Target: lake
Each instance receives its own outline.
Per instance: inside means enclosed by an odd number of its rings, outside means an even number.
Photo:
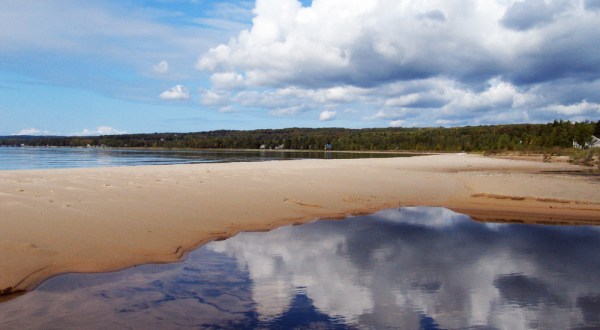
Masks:
[[[535,328],[544,329],[600,328],[600,227],[505,224],[481,223],[443,208],[410,207],[382,211],[372,215],[352,217],[341,221],[321,221],[299,226],[288,226],[264,233],[243,233],[223,241],[209,243],[190,253],[184,261],[172,264],[138,266],[124,271],[100,274],[65,274],[48,280],[32,292],[0,304],[0,328],[112,328],[174,328],[247,329],[262,328],[279,329],[302,328],[351,329],[444,329],[448,328],[511,329]]]
[[[24,147],[0,147],[0,170],[40,169],[65,168],[109,167],[120,166],[155,165],[205,163],[212,163],[306,159],[340,159],[363,158],[403,157],[413,156],[413,154],[370,152],[337,152],[315,151],[236,150],[178,150],[144,149],[89,148]]]

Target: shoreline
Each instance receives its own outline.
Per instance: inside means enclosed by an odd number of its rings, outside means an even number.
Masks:
[[[181,259],[186,252],[210,241],[230,237],[242,231],[267,231],[283,225],[304,223],[318,219],[344,218],[349,215],[371,213],[382,209],[409,206],[438,206],[469,215],[476,220],[487,221],[557,224],[577,224],[600,225],[600,179],[596,177],[574,176],[563,172],[586,170],[576,165],[490,158],[477,155],[440,154],[403,158],[379,158],[336,160],[291,160],[284,162],[258,162],[64,169],[0,171],[0,248],[3,252],[0,258],[0,296],[30,290],[49,277],[68,272],[98,272],[118,270],[141,264],[172,262]]]

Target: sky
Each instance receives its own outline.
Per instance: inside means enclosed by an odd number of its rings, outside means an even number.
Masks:
[[[518,123],[544,123],[559,119],[575,121],[600,120],[600,0],[255,0],[113,0],[1,0],[0,5],[0,135],[91,135],[297,127],[405,127],[458,126]]]

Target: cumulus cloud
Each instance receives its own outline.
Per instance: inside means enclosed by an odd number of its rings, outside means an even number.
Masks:
[[[167,61],[163,60],[153,66],[153,72],[157,74],[164,74],[168,73],[169,69],[169,65]]]
[[[592,88],[572,88],[572,93],[552,91],[574,86],[597,85],[600,79],[600,45],[589,40],[600,40],[600,17],[593,11],[597,6],[593,0],[539,0],[484,2],[397,1],[315,0],[307,8],[295,0],[257,0],[251,28],[242,31],[227,43],[215,46],[198,58],[197,69],[211,72],[212,91],[228,95],[227,102],[243,108],[265,107],[275,115],[279,109],[301,106],[312,109],[327,107],[328,111],[341,111],[349,106],[370,120],[404,120],[413,125],[429,125],[437,123],[467,124],[548,120],[549,111],[560,117],[561,112],[549,106],[578,104],[586,100],[591,104],[600,102]]]
[[[596,103],[590,103],[585,100],[579,103],[567,105],[558,104],[549,106],[544,110],[548,111],[566,116],[572,117],[589,118],[593,118],[600,117],[600,104]]]
[[[94,130],[90,130],[86,128],[79,132],[70,134],[70,135],[75,136],[86,136],[107,135],[113,135],[124,134],[128,133],[126,131],[122,131],[108,126],[99,126]]]
[[[160,98],[164,100],[186,100],[190,98],[189,92],[187,88],[182,85],[177,85],[163,92],[159,95]]]
[[[210,79],[214,87],[221,88],[234,88],[242,86],[244,84],[244,80],[243,76],[237,73],[233,72],[224,72],[222,73],[216,73],[212,75]]]
[[[219,45],[201,57],[198,63],[198,68],[220,71],[235,69],[245,72],[249,84],[264,85],[290,83],[305,86],[347,84],[359,86],[367,86],[391,80],[408,80],[444,74],[465,78],[473,74],[490,75],[498,71],[501,62],[491,48],[498,45],[485,45],[485,40],[493,41],[488,33],[499,33],[488,26],[481,30],[469,31],[471,25],[484,23],[485,18],[496,22],[503,13],[492,5],[485,5],[481,13],[463,10],[463,4],[440,4],[429,1],[404,4],[391,0],[373,2],[336,0],[332,1],[315,1],[310,8],[302,7],[296,0],[260,0],[256,3],[254,23],[252,29],[243,31],[228,44]],[[427,21],[442,22],[442,26],[428,24]],[[449,14],[457,18],[453,20],[444,19]]]
[[[324,121],[329,121],[334,119],[338,112],[329,110],[325,110],[320,113],[319,120]]]

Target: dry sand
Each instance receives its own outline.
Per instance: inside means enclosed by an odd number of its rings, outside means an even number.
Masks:
[[[0,289],[4,294],[32,288],[43,280],[58,273],[109,271],[149,262],[170,262],[180,259],[185,252],[209,240],[227,237],[244,230],[268,230],[284,224],[300,223],[320,218],[336,218],[351,214],[367,213],[385,208],[414,205],[446,207],[484,221],[502,221],[568,224],[600,224],[600,181],[598,176],[574,175],[583,168],[571,165],[487,158],[480,156],[455,154],[383,159],[311,160],[241,163],[21,171],[0,171]]]

